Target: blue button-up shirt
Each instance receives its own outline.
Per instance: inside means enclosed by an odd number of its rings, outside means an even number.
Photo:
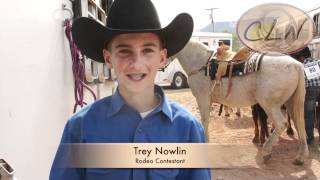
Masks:
[[[71,117],[65,127],[62,138],[61,143],[201,143],[205,142],[204,130],[202,126],[191,113],[176,103],[168,101],[160,87],[156,86],[154,91],[161,96],[161,101],[159,106],[144,118],[142,119],[139,112],[127,105],[121,96],[118,91],[113,95],[102,99],[87,106]],[[50,174],[50,180],[175,180],[210,180],[210,169],[122,169],[68,168],[56,168],[56,160],[60,158],[56,156]]]

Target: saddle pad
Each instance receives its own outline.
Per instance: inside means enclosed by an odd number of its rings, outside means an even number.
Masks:
[[[262,59],[263,59],[264,54],[257,53],[253,53],[250,57],[249,60],[246,61],[244,65],[244,67],[243,74],[247,74],[253,72],[258,71],[260,67]]]

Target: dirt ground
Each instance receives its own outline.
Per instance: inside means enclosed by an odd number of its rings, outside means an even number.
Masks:
[[[272,157],[267,164],[257,165],[257,168],[247,168],[225,169],[213,169],[212,174],[214,180],[274,180],[278,179],[295,180],[299,179],[308,180],[313,180],[320,179],[320,159],[319,136],[317,132],[315,134],[315,138],[316,144],[313,146],[309,146],[310,156],[305,160],[305,164],[302,166],[298,166],[291,164],[297,152],[297,140],[296,131],[294,137],[288,137],[284,131],[279,140],[273,148],[273,152]],[[225,117],[223,112],[221,116],[218,116],[219,107],[218,103],[213,105],[213,110],[210,115],[210,135],[209,139],[210,143],[233,144],[239,144],[241,145],[252,144],[252,140],[254,136],[254,125],[252,119],[250,107],[245,108],[241,108],[241,117],[237,117],[235,114],[235,107],[230,117]],[[194,97],[189,89],[174,90],[166,88],[165,92],[169,99],[179,102],[183,105],[199,119],[200,119],[200,114]]]

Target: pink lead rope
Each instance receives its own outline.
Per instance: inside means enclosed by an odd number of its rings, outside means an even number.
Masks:
[[[94,99],[94,101],[96,100],[96,96],[94,92],[89,86],[85,84],[84,79],[85,76],[84,63],[81,59],[81,54],[79,50],[73,40],[71,32],[71,24],[70,20],[65,20],[64,24],[65,28],[65,33],[69,42],[70,49],[72,58],[72,68],[74,80],[74,89],[75,103],[73,111],[74,114],[76,111],[78,106],[82,107],[87,104],[84,100],[84,88],[86,88],[92,95]]]

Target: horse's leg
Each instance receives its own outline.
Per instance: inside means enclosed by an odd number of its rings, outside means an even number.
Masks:
[[[229,117],[230,115],[229,111],[230,109],[231,108],[225,105],[224,106],[225,112],[225,116]]]
[[[303,140],[303,137],[301,140],[301,136],[297,128],[298,128],[297,120],[293,118],[292,117],[293,123],[294,125],[298,133],[297,132],[299,139],[299,151],[295,161],[294,160],[294,164],[300,165],[303,164],[303,157],[307,155],[308,153],[308,148],[306,143],[306,139]],[[286,104],[288,116],[293,117],[294,117],[293,107],[291,103],[292,103],[292,101],[288,101],[290,102]],[[303,111],[305,110],[303,109],[302,109]]]
[[[288,112],[287,113],[287,109],[285,105],[283,105],[282,104],[281,109],[284,115],[287,115],[288,126],[286,131],[287,135],[292,136],[294,135],[294,132],[291,125],[290,116]]]
[[[287,131],[287,135],[292,136],[294,135],[294,131],[293,131],[290,118],[289,114],[287,115],[288,117],[287,116],[288,125],[286,133]]]
[[[236,116],[237,115],[239,118],[241,115],[240,108],[237,108]]]
[[[256,104],[252,106],[251,105],[252,120],[253,118],[254,126],[254,139],[253,137],[252,142],[256,144],[259,143],[259,134],[258,119],[258,113],[257,104]]]
[[[292,116],[289,116],[294,120],[300,144],[299,147],[298,155],[296,157],[294,162],[293,163],[297,165],[302,165],[304,162],[304,157],[309,155],[308,144],[307,146],[306,135],[305,125],[304,116],[304,100],[305,100],[304,71],[303,65],[299,64],[299,78],[298,85],[291,99],[290,99],[292,106],[291,108]]]
[[[260,126],[261,130],[260,131],[260,143],[263,144],[264,144],[266,138],[270,137],[269,136],[268,128],[267,123],[267,117],[261,117],[260,120],[260,124],[261,122]]]
[[[269,135],[267,123],[267,119],[268,117],[266,113],[262,107],[258,104],[258,111],[260,123],[260,144],[261,142],[263,144],[265,141],[266,136],[268,139]]]
[[[296,165],[302,165],[304,162],[304,157],[309,155],[308,144],[307,146],[306,135],[304,116],[304,101],[305,97],[304,74],[304,70],[303,65],[299,64],[296,69],[298,69],[299,70],[298,75],[299,79],[298,81],[298,85],[295,90],[295,91],[291,97],[286,104],[287,110],[289,113],[289,115],[293,120],[299,139],[299,148],[297,156],[296,155],[295,160],[293,163]]]
[[[205,95],[201,96],[196,96],[196,100],[199,107],[200,114],[202,123],[203,123],[204,128],[206,137],[208,142],[209,142],[209,121],[211,105],[210,102],[210,96],[206,96]]]
[[[267,112],[268,118],[272,120],[275,126],[275,128],[274,130],[263,146],[262,153],[265,162],[267,162],[271,157],[272,147],[275,141],[278,140],[279,137],[285,129],[286,127],[286,120],[281,111],[280,106],[275,105],[271,105],[269,109],[268,110],[267,106],[264,106],[264,110]]]

